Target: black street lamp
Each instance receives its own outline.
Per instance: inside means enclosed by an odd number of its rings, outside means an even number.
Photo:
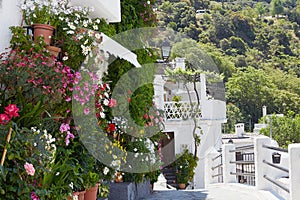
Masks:
[[[167,62],[170,56],[171,51],[171,47],[170,43],[166,40],[162,43],[161,50],[162,58],[164,62]]]

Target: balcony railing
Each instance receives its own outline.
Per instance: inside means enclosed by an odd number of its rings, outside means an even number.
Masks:
[[[201,116],[200,105],[198,108],[197,103],[198,102],[194,102],[190,103],[189,101],[182,101],[178,102],[173,101],[169,102],[165,102],[164,104],[165,116],[166,120],[183,120],[195,118],[200,118]]]

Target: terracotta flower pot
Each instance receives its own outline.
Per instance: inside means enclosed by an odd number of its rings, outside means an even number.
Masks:
[[[185,189],[186,185],[187,184],[181,183],[179,183],[178,186],[180,189]]]
[[[67,199],[68,200],[73,200],[73,196],[75,196],[78,196],[78,200],[84,200],[86,191],[81,191],[79,192],[73,192],[73,194],[74,195],[72,196],[68,196]]]
[[[100,184],[96,184],[96,186],[90,188],[90,189],[86,191],[85,195],[84,200],[96,200],[97,198],[97,193],[99,185]]]
[[[46,48],[50,53],[56,57],[58,57],[59,52],[60,54],[61,48],[54,46],[47,46]]]
[[[38,37],[41,36],[45,37],[44,38],[45,43],[48,45],[50,45],[51,39],[53,34],[54,28],[55,27],[45,24],[33,24],[34,34],[34,41],[36,42]]]

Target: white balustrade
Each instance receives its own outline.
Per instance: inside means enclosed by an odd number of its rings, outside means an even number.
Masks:
[[[182,120],[196,118],[200,118],[201,116],[200,105],[198,108],[197,103],[198,102],[194,102],[190,103],[189,101],[182,101],[178,102],[173,101],[169,102],[165,102],[164,105],[165,116],[166,120]]]

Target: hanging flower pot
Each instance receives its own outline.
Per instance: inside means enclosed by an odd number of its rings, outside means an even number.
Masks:
[[[272,162],[275,164],[279,164],[281,160],[281,154],[275,152],[275,153],[272,154]]]
[[[56,57],[58,57],[59,53],[61,52],[61,48],[54,46],[46,46],[46,48],[50,53]]]
[[[34,41],[37,42],[37,38],[40,36],[44,37],[44,42],[47,44],[45,45],[50,45],[52,36],[53,35],[54,27],[46,24],[33,24],[34,36]]]

